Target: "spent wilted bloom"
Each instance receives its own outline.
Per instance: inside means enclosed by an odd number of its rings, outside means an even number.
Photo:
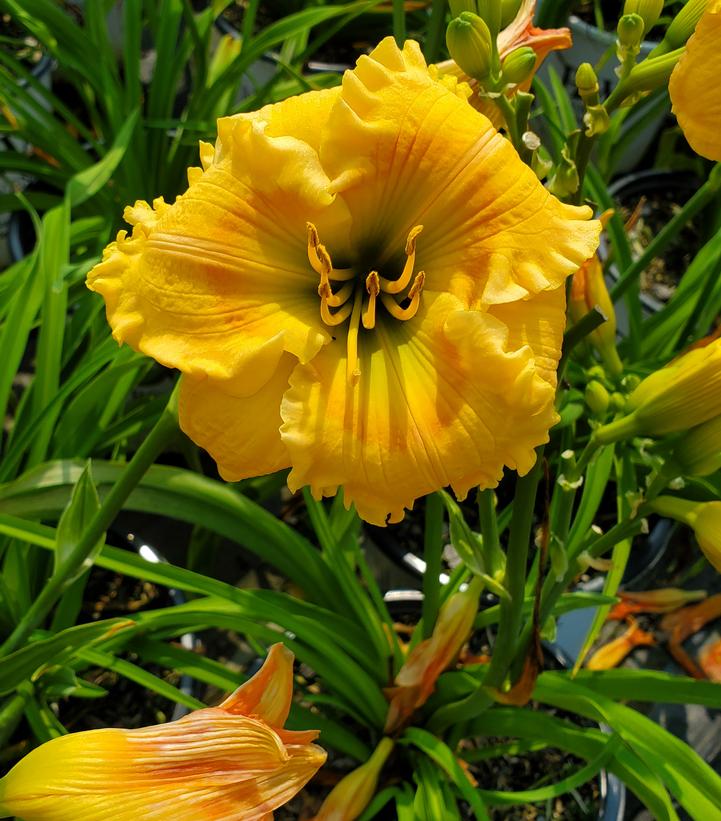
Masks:
[[[395,733],[409,721],[416,710],[423,706],[435,689],[437,679],[459,654],[470,635],[478,609],[478,602],[482,584],[475,576],[466,589],[452,594],[440,609],[431,636],[417,644],[411,651],[396,676],[392,687],[386,688],[385,693],[390,703],[385,726],[385,733]]]
[[[460,496],[475,486],[495,486],[505,466],[527,473],[557,416],[553,404],[565,312],[564,280],[596,250],[600,227],[587,208],[563,204],[550,195],[503,137],[460,96],[432,77],[415,41],[401,51],[389,37],[345,75],[340,88],[307,93],[250,113],[220,119],[216,146],[202,145],[202,168],[189,170],[190,189],[173,204],[139,202],[125,212],[133,234],[121,231],[87,279],[90,288],[103,294],[114,337],[182,372],[180,423],[185,432],[213,455],[224,478],[234,481],[291,466],[290,489],[309,486],[317,498],[343,487],[345,500],[370,522],[398,521],[418,497],[450,484]]]
[[[58,737],[29,752],[0,782],[0,817],[15,815],[27,821],[135,821],[139,819],[190,821],[261,821],[293,797],[325,762],[326,753],[311,742],[318,733],[283,730],[291,704],[293,655],[282,644],[273,645],[261,670],[218,707],[200,709],[179,720],[165,724],[134,730],[111,728],[81,732]]]
[[[599,308],[607,320],[588,335],[588,340],[598,351],[605,365],[611,374],[618,375],[624,370],[616,348],[616,334],[617,324],[614,306],[606,285],[602,263],[597,254],[588,259],[573,276],[571,291],[569,301],[569,315],[574,322],[578,322],[588,313],[595,308]],[[613,211],[607,211],[599,217],[604,228],[613,214]]]
[[[696,26],[695,32],[689,39],[684,53],[673,70],[669,83],[669,90],[675,114],[688,142],[697,153],[709,159],[721,161],[721,91],[719,85],[721,74],[721,0],[710,0]]]

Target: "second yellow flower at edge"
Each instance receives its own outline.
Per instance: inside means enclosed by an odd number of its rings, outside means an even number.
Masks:
[[[282,729],[289,713],[293,686],[293,655],[281,644],[273,645],[261,670],[218,707],[198,710],[177,721],[136,730],[100,729],[61,736],[33,750],[0,781],[0,817],[15,815],[27,821],[135,821],[142,819],[189,821],[221,819],[225,821],[266,821],[276,809],[291,799],[324,763],[327,754],[312,742],[319,734],[314,731],[291,731]]]
[[[363,518],[378,524],[399,520],[417,497],[449,485],[462,497],[472,486],[494,487],[505,466],[526,473],[557,418],[553,401],[565,317],[564,280],[595,252],[600,227],[587,208],[566,205],[553,198],[488,120],[429,72],[417,44],[409,41],[401,51],[390,37],[344,75],[341,88],[308,93],[251,113],[220,119],[217,147],[202,146],[202,169],[189,170],[190,189],[172,205],[139,203],[125,212],[133,233],[121,232],[87,280],[90,287],[103,295],[114,337],[182,372],[180,426],[216,459],[223,478],[233,481],[291,466],[290,489],[309,485],[316,498],[341,488]]]

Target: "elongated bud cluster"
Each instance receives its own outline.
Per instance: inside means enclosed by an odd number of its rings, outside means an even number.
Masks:
[[[519,85],[531,76],[536,64],[536,52],[530,47],[526,46],[517,49],[510,53],[505,59],[502,64],[502,83],[507,84]]]
[[[490,30],[485,21],[477,15],[470,12],[462,12],[460,16],[453,19],[448,26],[446,34],[446,41],[449,52],[452,58],[464,73],[479,81],[483,81],[489,76],[493,63],[494,45]]]
[[[476,0],[477,12],[480,17],[485,21],[494,39],[494,41],[501,29],[502,11],[502,4],[501,0]]]
[[[708,476],[721,469],[721,414],[704,423],[686,432],[674,445],[673,458],[683,474],[689,476]]]
[[[629,397],[626,407],[629,415],[597,430],[596,435],[600,442],[610,442],[636,435],[662,436],[691,429],[720,415],[718,398],[721,393],[721,340],[717,340],[705,347],[690,351],[644,379]]]
[[[660,496],[649,505],[655,512],[681,522],[692,528],[699,544],[707,559],[721,573],[721,501],[703,502],[691,501],[669,496]]]
[[[670,24],[661,43],[651,53],[651,57],[667,53],[683,46],[693,33],[706,8],[708,0],[688,0]]]
[[[637,15],[642,18],[644,25],[644,32],[646,35],[655,24],[656,24],[662,13],[664,4],[663,0],[626,0],[623,11],[623,15]]]

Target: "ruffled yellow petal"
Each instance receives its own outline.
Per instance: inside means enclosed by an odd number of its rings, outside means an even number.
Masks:
[[[280,405],[283,394],[287,388],[290,374],[297,361],[291,354],[283,354],[267,382],[253,394],[243,397],[242,392],[248,381],[244,379],[222,380],[182,376],[179,409],[179,426],[192,440],[209,452],[218,465],[219,472],[228,481],[236,481],[251,476],[264,475],[289,466],[290,462],[287,450],[280,437]]]
[[[565,286],[554,290],[542,292],[523,301],[520,307],[516,302],[490,306],[488,313],[502,322],[508,330],[508,346],[510,350],[516,350],[528,345],[533,352],[535,373],[555,390],[557,383],[557,369],[561,353],[562,333],[566,319],[565,309],[566,305]]]
[[[196,376],[207,375],[216,379],[245,379],[250,394],[262,384],[284,350],[307,362],[329,338],[317,312],[317,275],[308,263],[306,248],[306,221],[311,220],[341,249],[346,241],[348,217],[344,204],[336,198],[314,148],[302,139],[312,133],[316,143],[334,95],[318,92],[318,98],[288,100],[250,115],[240,115],[219,121],[219,140],[211,158],[206,146],[202,149],[204,170],[191,175],[192,185],[171,207],[158,199],[152,208],[142,201],[126,211],[126,220],[135,227],[130,238],[123,231],[88,277],[88,287],[103,294],[114,336],[166,365]],[[298,113],[304,106],[316,116],[315,133]],[[295,128],[301,137],[289,133],[273,136],[281,128]]]
[[[561,203],[548,192],[491,123],[429,73],[417,43],[408,42],[401,53],[392,38],[387,38],[368,56],[361,57],[355,70],[344,75],[341,100],[330,112],[328,140],[321,145],[321,160],[353,216],[351,246],[360,250],[360,260],[383,275],[385,267],[392,267],[409,231],[416,225],[425,226],[417,246],[417,267],[426,271],[426,289],[452,292],[469,306],[513,301],[537,292],[557,287],[593,253],[598,243],[600,223],[590,220],[591,210]]]
[[[535,461],[534,447],[547,440],[548,430],[556,418],[547,362],[543,377],[535,371],[533,351],[526,345],[511,349],[507,327],[488,312],[466,311],[456,297],[424,293],[419,312],[412,321],[381,325],[363,337],[359,349],[360,380],[353,386],[346,377],[346,340],[340,336],[309,364],[296,366],[283,401],[281,434],[291,456],[293,468],[288,481],[292,489],[308,484],[316,496],[331,494],[342,484],[347,504],[354,502],[362,518],[377,524],[399,520],[415,498],[450,484],[460,496],[476,485],[495,486],[505,465],[526,473]],[[530,327],[538,317],[530,309],[527,329],[514,328],[515,340],[536,339],[537,332]],[[516,308],[520,315],[528,308],[522,301]]]
[[[721,94],[719,90],[719,79],[721,72],[721,0],[711,0],[687,44],[685,52],[672,72],[669,87],[674,112],[689,144],[699,154],[709,159],[721,161]]]

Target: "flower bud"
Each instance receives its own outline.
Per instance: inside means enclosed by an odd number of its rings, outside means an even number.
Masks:
[[[311,821],[353,821],[361,815],[375,794],[380,773],[394,746],[394,742],[390,738],[385,737],[380,742],[368,761],[344,777],[333,789],[323,802],[318,813]]]
[[[502,9],[502,4],[501,0],[476,0],[478,14],[486,23],[493,38],[497,37],[501,29]]]
[[[502,82],[515,85],[521,84],[532,74],[536,64],[536,56],[535,51],[530,47],[526,46],[517,49],[510,53],[505,59],[502,64]]]
[[[673,459],[683,474],[689,476],[709,476],[721,468],[721,414],[688,431],[674,443]]]
[[[709,0],[689,0],[680,10],[669,26],[660,45],[654,49],[650,56],[652,57],[670,52],[683,46],[693,33],[707,6]]]
[[[597,104],[598,100],[599,85],[597,76],[591,64],[587,62],[583,62],[578,68],[575,77],[576,86],[582,99],[586,102],[587,97],[591,97],[591,104]]]
[[[644,34],[644,21],[639,15],[635,14],[624,14],[620,19],[617,28],[618,43],[625,49],[637,54]]]
[[[644,32],[648,33],[652,27],[656,24],[662,13],[664,4],[663,0],[626,0],[623,11],[624,16],[634,14],[642,18],[644,25]]]
[[[721,573],[721,501],[701,502],[691,501],[668,496],[661,496],[650,503],[650,507],[660,515],[670,517],[687,525],[692,528],[700,546],[707,559]]]
[[[629,415],[597,430],[596,435],[599,441],[606,443],[636,435],[661,436],[690,429],[718,416],[721,391],[721,338],[702,348],[690,351],[644,379],[629,397],[626,406]]]
[[[449,0],[449,4],[452,17],[459,17],[464,11],[475,13],[477,12],[477,8],[475,0]]]
[[[517,16],[522,4],[521,0],[500,0],[501,14],[500,28],[505,29]]]
[[[605,416],[610,403],[610,396],[603,384],[597,381],[590,381],[586,387],[585,392],[585,400],[587,405],[594,415],[600,417]]]
[[[450,55],[463,72],[475,79],[481,81],[489,76],[493,62],[493,41],[487,24],[481,17],[469,12],[463,12],[460,16],[453,19],[448,26],[446,34],[446,42]]]

